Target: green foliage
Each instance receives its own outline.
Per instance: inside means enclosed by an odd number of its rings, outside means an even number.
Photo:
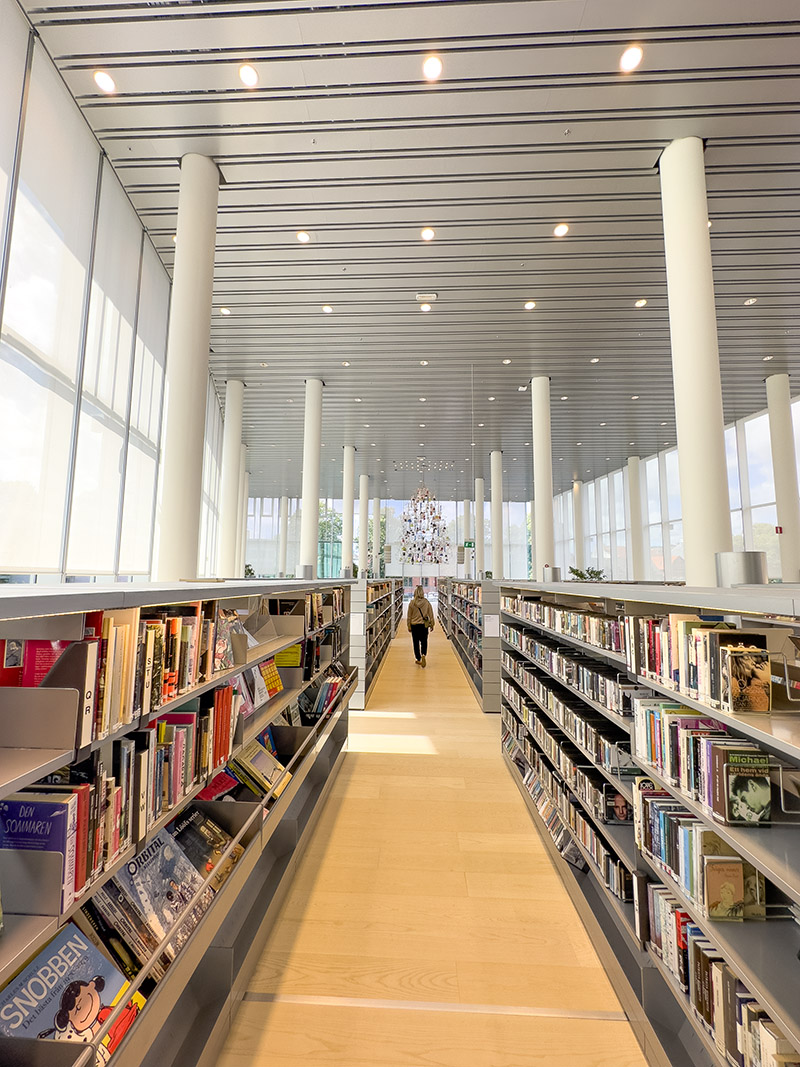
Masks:
[[[607,580],[607,576],[603,570],[591,567],[588,567],[583,570],[575,567],[570,567],[569,572],[575,579],[580,581],[597,582]]]
[[[244,574],[244,578],[253,578],[256,576],[253,567],[249,563],[245,563]]]

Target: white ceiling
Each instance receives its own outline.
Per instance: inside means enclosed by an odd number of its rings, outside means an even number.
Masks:
[[[221,170],[211,367],[222,397],[228,376],[246,381],[244,427],[253,494],[300,493],[304,378],[325,379],[323,494],[341,494],[341,445],[353,442],[380,495],[403,499],[418,485],[417,456],[438,467],[425,480],[443,498],[470,496],[473,476],[488,476],[489,450],[503,448],[507,497],[531,498],[530,391],[519,391],[535,373],[552,376],[555,488],[617,468],[629,453],[647,454],[675,441],[657,158],[663,146],[678,135],[704,137],[726,418],[740,417],[765,406],[764,374],[798,370],[800,8],[796,1],[673,0],[668,4],[627,0],[321,2],[98,2],[24,5],[116,170],[168,268],[172,266],[180,156],[189,151],[212,155]],[[644,46],[644,62],[633,75],[619,73],[618,58],[631,41]],[[433,50],[444,59],[442,80],[431,86],[421,76],[422,59]],[[98,93],[91,75],[97,67],[110,71],[119,90],[112,98]],[[257,67],[260,85],[246,91],[237,75],[244,61]],[[419,313],[416,292],[439,294],[430,314]],[[437,229],[432,244],[419,240],[424,224]],[[551,234],[561,220],[571,225],[566,239]],[[301,228],[313,236],[305,247],[294,236]]]

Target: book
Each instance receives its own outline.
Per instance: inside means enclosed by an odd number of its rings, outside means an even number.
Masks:
[[[102,953],[98,950],[76,925],[70,921],[0,993],[0,1032],[6,1036],[64,1040],[87,1043],[93,1040],[116,1005],[124,1000],[128,983],[121,971]],[[103,1041],[97,1057],[97,1064],[106,1063],[113,1055],[144,1004],[141,994],[135,993]]]
[[[184,853],[203,879],[213,872],[210,885],[217,892],[227,879],[236,864],[244,853],[244,847],[238,843],[223,863],[219,865],[219,858],[231,842],[232,836],[224,831],[210,818],[197,808],[192,807],[185,811],[168,826],[167,830],[178,843]]]
[[[62,855],[61,894],[61,913],[67,911],[73,904],[75,897],[78,799],[73,793],[62,796],[50,796],[43,794],[17,793],[6,797],[0,801],[0,849],[55,852]]]
[[[722,710],[730,712],[768,712],[771,708],[771,673],[766,635],[752,631],[731,631],[719,637],[719,699]]]
[[[733,856],[704,858],[704,890],[707,916],[712,920],[739,921],[743,920],[744,902],[744,885],[743,866],[741,858]]]
[[[179,929],[171,945],[176,953],[189,937],[197,922],[210,903],[211,894],[208,890],[185,918],[184,916],[190,900],[203,883],[198,873],[171,835],[162,829],[136,856],[121,868],[112,880],[133,905],[159,942],[180,922]]]
[[[715,819],[721,822],[734,825],[753,826],[770,822],[771,815],[770,756],[753,745],[734,739],[727,743],[711,742],[713,784],[712,813]]]

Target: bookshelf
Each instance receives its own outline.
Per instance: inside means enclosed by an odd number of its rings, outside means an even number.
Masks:
[[[233,647],[233,663],[192,684],[187,668],[184,690],[151,708],[143,704],[137,715],[103,736],[80,744],[80,699],[76,687],[0,687],[0,800],[59,768],[99,753],[107,768],[112,768],[115,745],[167,713],[227,686],[246,668],[285,655],[277,670],[284,688],[251,707],[240,704],[232,720],[227,749],[217,762],[185,782],[167,809],[150,819],[117,856],[111,855],[72,906],[61,909],[61,853],[0,850],[0,890],[6,927],[0,935],[0,988],[47,944],[50,938],[168,823],[192,802],[233,838],[227,851],[239,843],[245,850],[162,978],[148,995],[143,1009],[114,1054],[114,1063],[126,1067],[212,1067],[225,1036],[238,998],[254,967],[293,870],[343,756],[348,732],[348,707],[357,679],[349,664],[350,582],[227,582],[51,589],[0,587],[0,639],[78,639],[92,613],[134,609],[136,622],[154,608],[200,605],[236,611],[255,636]],[[291,775],[282,775],[262,801],[202,801],[196,799],[227,762],[235,757],[271,723],[279,757]],[[0,1061],[19,1067],[94,1067],[94,1048],[79,1043],[0,1038]],[[294,713],[299,700],[309,700],[334,660],[341,668],[341,681],[332,702],[318,719]],[[147,979],[154,962],[151,958],[136,976],[132,990]],[[309,622],[307,594],[314,594],[314,615]],[[132,673],[129,679],[132,693],[137,687]],[[306,663],[308,648],[316,654]]]
[[[482,582],[446,578],[440,580],[438,617],[444,631],[451,642],[470,685],[479,701],[482,702],[483,635]]]
[[[797,585],[719,589],[601,583],[498,583],[501,624],[501,692],[504,759],[584,920],[602,934],[601,957],[614,956],[609,971],[642,1045],[659,1062],[696,1067],[723,1067],[728,1061],[709,1022],[701,1016],[667,964],[666,955],[637,920],[632,898],[645,879],[671,898],[792,1043],[800,1050],[800,961],[800,927],[789,916],[787,905],[800,903],[800,815],[778,813],[773,785],[773,824],[766,826],[729,825],[713,818],[710,808],[643,754],[643,737],[633,718],[635,700],[672,708],[672,713],[712,720],[744,746],[753,741],[771,760],[773,783],[783,774],[790,808],[800,764],[800,703],[792,705],[799,674],[791,634],[800,635],[800,602]],[[714,921],[659,856],[635,840],[633,824],[605,822],[596,802],[608,788],[629,800],[637,773],[663,792],[673,813],[699,829],[707,828],[766,878],[767,921]],[[703,686],[702,640],[697,640],[691,690],[677,686],[664,637],[653,636],[659,620],[689,612],[703,616],[707,626],[722,622],[763,633],[771,654],[772,711],[738,712],[722,709]],[[635,876],[635,884],[621,894],[610,884],[608,859],[600,864],[588,842],[599,840],[612,866]],[[573,865],[576,854],[585,861],[585,871]],[[647,911],[647,895],[636,904]]]
[[[352,707],[357,710],[365,708],[383,664],[390,644],[396,633],[403,610],[403,588],[402,579],[369,580],[360,578],[351,587],[351,616],[350,647],[351,663],[358,668],[358,682],[352,700]]]

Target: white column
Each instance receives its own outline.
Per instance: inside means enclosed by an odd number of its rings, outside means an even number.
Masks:
[[[577,569],[583,570],[585,561],[584,556],[583,517],[583,502],[582,489],[583,483],[578,480],[574,480],[572,488],[573,526],[575,545],[575,565]],[[561,577],[566,578],[566,574]]]
[[[776,495],[777,525],[783,529],[779,536],[782,582],[797,583],[800,579],[800,508],[789,380],[788,374],[775,374],[766,378],[766,386],[774,483]]]
[[[471,502],[468,498],[463,501],[464,512],[463,533],[463,541],[473,540],[471,533]],[[464,576],[469,579],[472,575],[472,562],[473,550],[464,547]]]
[[[343,509],[342,532],[342,570],[349,568],[352,577],[353,555],[354,499],[355,471],[355,447],[351,445],[345,445],[343,456]]]
[[[244,516],[246,505],[246,499],[245,495],[247,474],[246,468],[247,464],[247,446],[240,442],[239,453],[239,469],[237,497],[234,515],[235,519],[235,549],[233,563],[233,570],[227,575],[221,577],[241,577],[243,573],[243,552],[242,554]]]
[[[716,581],[715,552],[732,550],[732,542],[719,359],[702,141],[695,136],[671,141],[659,158],[679,467],[687,586],[714,586]]]
[[[380,498],[374,497],[372,504],[373,527],[372,538],[372,568],[375,578],[380,577],[380,513],[381,505]]]
[[[219,171],[211,158],[191,153],[182,158],[167,352],[156,549],[152,576],[160,581],[196,577],[202,494],[202,476],[216,229],[219,181]]]
[[[247,538],[247,524],[249,500],[250,472],[244,471],[244,477],[242,519],[242,533],[241,538],[240,561],[238,570],[238,574],[244,578],[245,570],[248,536]]]
[[[553,566],[555,556],[554,537],[553,486],[550,406],[550,384],[548,376],[537,376],[531,380],[533,473],[535,504],[534,519],[536,555],[535,579],[541,580],[543,568],[547,565]]]
[[[359,481],[359,539],[358,562],[358,578],[366,578],[369,562],[368,525],[368,515],[369,505],[368,501],[369,487],[369,476],[361,473]]]
[[[639,457],[627,457],[629,517],[628,531],[630,550],[628,554],[631,564],[630,580],[635,581],[645,581],[647,577],[645,563],[644,532],[644,520],[642,508],[641,479],[641,470]]]
[[[492,568],[492,578],[496,580],[503,577],[503,528],[502,513],[503,505],[502,450],[493,450],[490,456],[491,488],[490,487],[491,505]]]
[[[244,384],[240,380],[227,380],[226,387],[221,466],[220,505],[220,533],[216,576],[226,578],[235,576],[238,550],[237,533],[240,527],[238,510],[241,478],[241,461],[242,419]]]
[[[288,542],[289,497],[285,495],[280,497],[279,524],[278,549],[278,573],[279,577],[285,577],[287,569]]]
[[[475,566],[476,578],[482,577],[485,570],[485,520],[484,516],[485,492],[484,478],[475,478]]]
[[[305,385],[305,398],[301,520],[298,577],[316,578],[317,568],[319,531],[319,500],[323,382],[319,379],[307,379]]]

